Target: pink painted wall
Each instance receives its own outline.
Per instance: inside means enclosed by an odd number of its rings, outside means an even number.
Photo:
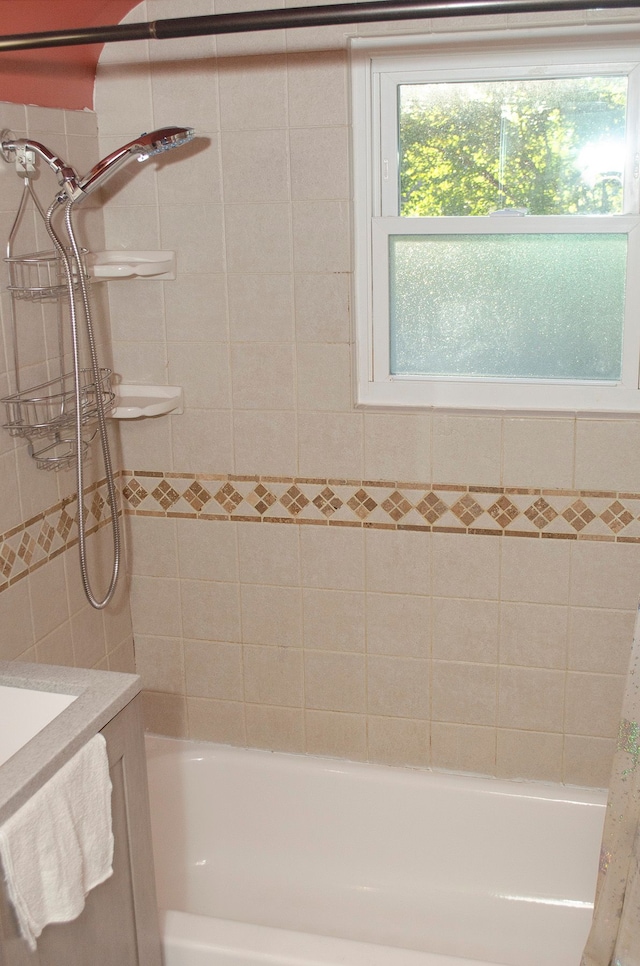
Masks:
[[[4,101],[70,109],[92,108],[95,70],[103,45],[93,44],[84,46],[20,51],[0,53],[0,101]],[[116,24],[137,4],[138,0],[0,0],[0,36],[16,34]]]

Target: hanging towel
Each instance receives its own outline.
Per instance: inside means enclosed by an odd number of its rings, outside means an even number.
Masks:
[[[98,733],[19,809],[0,829],[0,857],[4,870],[8,894],[14,907],[22,935],[32,950],[36,949],[36,939],[48,923],[72,921],[83,911],[86,894],[112,874],[113,838],[111,816],[111,785],[105,739]]]

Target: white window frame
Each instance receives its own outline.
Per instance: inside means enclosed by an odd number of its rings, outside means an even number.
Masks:
[[[640,79],[640,31],[633,25],[611,27],[494,32],[420,37],[353,39],[351,45],[354,209],[354,303],[356,354],[356,407],[392,409],[433,408],[459,410],[633,415],[640,412]],[[578,232],[587,231],[628,233],[628,247],[622,375],[619,383],[394,375],[390,373],[388,241],[391,234]],[[600,74],[629,74],[624,214],[608,216],[566,216],[398,218],[396,85],[428,80],[501,79],[528,76],[575,76],[592,74],[595,66]]]

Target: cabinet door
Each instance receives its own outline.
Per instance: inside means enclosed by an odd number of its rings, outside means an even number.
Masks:
[[[138,696],[102,730],[106,740],[112,784],[112,813],[115,844],[112,876],[89,893],[82,915],[71,923],[47,925],[37,942],[37,949],[33,954],[19,934],[12,909],[3,887],[0,903],[0,966],[59,966],[66,963],[76,966],[160,966],[161,959],[151,842],[144,748]]]

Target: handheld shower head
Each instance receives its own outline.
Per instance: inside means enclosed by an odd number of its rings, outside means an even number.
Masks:
[[[73,190],[67,192],[73,201],[78,201],[103,185],[108,178],[133,157],[142,162],[149,158],[184,144],[193,139],[196,133],[190,128],[168,127],[144,134],[113,152],[96,164],[84,177],[78,178]]]

